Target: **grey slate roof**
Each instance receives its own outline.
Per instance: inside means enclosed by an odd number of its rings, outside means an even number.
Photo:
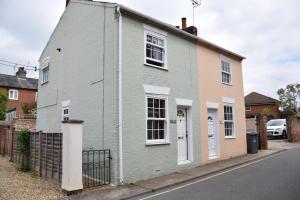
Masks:
[[[37,90],[38,88],[38,79],[28,78],[20,78],[16,76],[3,74],[0,74],[0,87],[18,88],[22,89],[26,89]]]

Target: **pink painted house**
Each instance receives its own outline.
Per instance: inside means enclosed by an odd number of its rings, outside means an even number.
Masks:
[[[246,154],[246,129],[244,101],[243,79],[242,72],[242,61],[244,57],[219,47],[199,42],[197,48],[198,69],[200,104],[200,115],[201,149],[202,154],[201,156],[202,164]]]

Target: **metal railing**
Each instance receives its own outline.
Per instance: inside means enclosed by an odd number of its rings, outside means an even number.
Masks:
[[[83,180],[83,184],[85,188],[93,187],[110,184],[111,182],[111,154],[110,150],[83,150],[82,155],[83,163],[82,168]]]

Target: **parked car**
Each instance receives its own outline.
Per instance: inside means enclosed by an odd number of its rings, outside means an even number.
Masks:
[[[275,119],[273,120],[268,121],[267,126],[267,131],[268,137],[280,137],[284,139],[287,138],[286,120],[287,119]]]

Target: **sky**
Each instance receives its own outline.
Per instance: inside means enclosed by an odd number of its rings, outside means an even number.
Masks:
[[[300,11],[300,0],[279,0],[275,1],[267,0],[253,0],[249,1],[233,0],[202,0],[201,6],[195,9],[195,25],[198,29],[198,36],[211,42],[242,55],[248,58],[243,63],[244,91],[245,94],[255,91],[272,97],[277,98],[276,92],[278,88],[284,87],[290,83],[300,82]],[[16,0],[0,0],[0,60],[6,60],[22,64],[38,66],[38,60],[40,55],[65,8],[65,0],[28,0],[24,1]],[[113,1],[107,0],[111,2],[116,2],[172,25],[181,25],[181,18],[186,16],[188,25],[192,25],[192,5],[190,0],[117,0]],[[6,67],[0,64],[0,73],[15,74],[15,69],[11,67]],[[38,77],[37,72],[29,71],[28,74],[31,77]]]

